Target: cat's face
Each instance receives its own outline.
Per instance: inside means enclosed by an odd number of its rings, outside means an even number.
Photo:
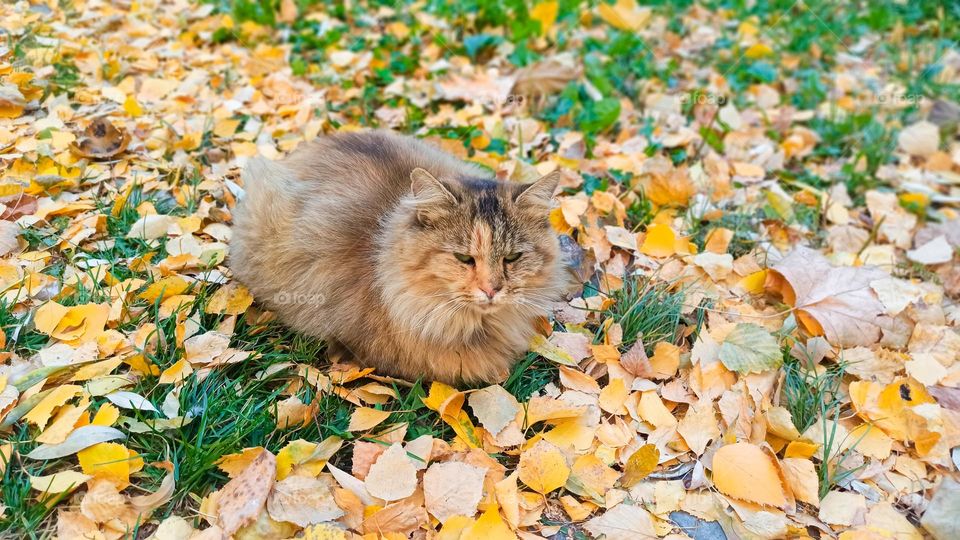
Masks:
[[[486,180],[439,181],[420,168],[412,174],[413,205],[407,222],[409,242],[404,245],[404,260],[415,263],[414,276],[406,281],[416,296],[436,299],[437,311],[466,310],[482,313],[494,312],[508,306],[542,309],[553,298],[559,254],[557,239],[549,227],[548,216],[550,200],[557,183],[557,174],[551,174],[530,185],[517,185]]]

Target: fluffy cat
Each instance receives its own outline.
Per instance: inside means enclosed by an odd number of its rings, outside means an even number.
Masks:
[[[563,291],[566,278],[557,238],[548,224],[549,207],[559,174],[552,173],[529,185],[494,181],[487,171],[457,159],[424,142],[385,131],[328,135],[305,145],[281,163],[255,159],[244,173],[246,195],[236,210],[229,265],[235,276],[286,324],[299,331],[343,345],[362,365],[375,366],[378,373],[452,383],[502,380],[535,333],[534,322]]]

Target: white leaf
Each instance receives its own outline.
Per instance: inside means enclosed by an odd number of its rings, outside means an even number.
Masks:
[[[159,413],[152,403],[144,397],[136,393],[124,391],[117,391],[103,396],[115,405],[122,408]]]
[[[44,444],[32,450],[26,457],[33,459],[43,460],[60,458],[74,454],[79,451],[99,443],[113,440],[127,438],[124,433],[112,427],[96,425],[86,425],[78,428],[71,432],[64,441],[58,444]]]

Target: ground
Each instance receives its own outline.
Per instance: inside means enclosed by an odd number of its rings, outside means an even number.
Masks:
[[[0,340],[0,536],[14,538],[433,538],[700,538],[721,528],[728,538],[955,538],[960,454],[960,269],[957,264],[960,190],[960,7],[952,2],[713,1],[691,2],[473,0],[468,2],[166,1],[20,1],[0,5]],[[244,187],[238,171],[256,154],[277,159],[318,134],[376,127],[413,133],[517,183],[560,168],[563,179],[550,222],[574,256],[584,292],[557,307],[506,382],[469,388],[394,379],[332,359],[322,342],[285,330],[228,272],[232,214]]]

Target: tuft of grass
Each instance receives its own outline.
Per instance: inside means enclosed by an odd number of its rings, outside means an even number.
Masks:
[[[49,528],[53,523],[47,519],[59,502],[69,495],[69,493],[41,495],[30,486],[30,476],[42,476],[58,469],[59,460],[49,461],[25,460],[20,456],[36,445],[32,440],[33,436],[25,425],[18,425],[4,441],[13,445],[14,451],[9,461],[0,452],[0,463],[3,467],[3,473],[0,477],[0,502],[6,509],[0,521],[0,538],[41,538],[50,536]]]
[[[675,341],[680,323],[684,297],[683,292],[674,290],[672,284],[664,282],[654,282],[652,276],[636,276],[626,280],[622,288],[610,294],[615,303],[604,311],[605,318],[611,318],[621,326],[623,333],[622,347],[628,348],[641,339],[648,353],[652,355],[654,344],[664,341]]]
[[[515,365],[507,380],[503,383],[503,387],[520,401],[525,401],[549,383],[558,379],[559,369],[557,365],[541,357],[535,353],[529,353]]]
[[[838,431],[839,423],[843,406],[843,398],[840,393],[840,387],[848,365],[842,360],[828,366],[817,367],[809,359],[799,360],[790,355],[789,350],[785,350],[783,394],[787,408],[791,413],[794,424],[801,433],[820,422],[822,459],[817,466],[819,482],[819,496],[821,500],[835,486],[843,483],[862,467],[845,468],[844,463],[859,443],[859,439],[842,452],[838,452],[838,447],[844,443]]]

